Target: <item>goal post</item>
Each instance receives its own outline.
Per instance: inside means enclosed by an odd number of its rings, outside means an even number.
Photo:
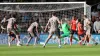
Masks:
[[[51,12],[57,12],[57,15],[60,19],[64,16],[62,15],[67,15],[67,17],[71,19],[72,16],[75,16],[79,19],[81,19],[82,17],[81,13],[82,14],[86,15],[87,14],[86,11],[86,2],[25,2],[21,3],[0,3],[0,11],[10,13],[14,12],[12,13],[17,13],[16,17],[17,16],[18,17],[18,21],[20,24],[21,26],[22,24],[22,30],[23,28],[22,32],[26,32],[26,31],[29,26],[33,21],[33,19],[39,18],[40,22],[41,25],[44,26],[45,26],[48,20],[51,16]]]
[[[13,11],[13,12],[46,12],[46,11],[48,12],[48,11],[59,11],[59,10],[68,10],[68,9],[75,9],[76,8],[84,7],[84,14],[86,14],[86,2],[24,2],[24,3],[0,3],[1,6],[0,6],[0,10],[5,10],[5,11]],[[36,6],[41,6],[40,8],[37,8]],[[41,7],[44,8],[44,10],[43,9],[40,9]],[[30,9],[30,10],[24,10],[24,9]],[[25,6],[30,6],[30,7],[25,7]],[[24,7],[24,8],[20,8],[20,7]],[[34,10],[31,10],[31,9],[34,9]],[[52,7],[54,7],[53,9]],[[59,7],[57,8],[57,7]],[[43,7],[44,6],[44,7]],[[56,9],[55,8],[56,8]],[[37,9],[37,10],[36,10]],[[40,9],[40,10],[39,9]],[[41,11],[42,10],[42,11]]]

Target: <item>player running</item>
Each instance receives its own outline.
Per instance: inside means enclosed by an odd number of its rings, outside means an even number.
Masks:
[[[86,32],[84,33],[86,33],[84,43],[85,44],[89,45],[89,41],[92,40],[95,44],[95,45],[99,44],[91,37],[91,32],[90,34],[91,30],[90,32],[91,28],[91,25],[90,27],[91,22],[90,21],[85,14],[84,19],[84,28]],[[88,41],[86,40],[89,39]]]
[[[36,21],[32,23],[29,27],[27,31],[28,31],[29,36],[28,40],[26,44],[28,47],[29,43],[33,37],[35,38],[34,45],[36,45],[39,38],[39,28],[38,30],[39,24],[39,19],[36,19]]]
[[[70,41],[71,42],[70,45],[72,45],[73,34],[76,33],[77,33],[77,25],[76,27],[77,23],[77,19],[74,15],[72,18],[71,25],[71,34],[70,38],[71,36]]]
[[[47,29],[47,28],[49,25],[50,23],[50,28],[48,37],[45,42],[43,46],[45,48],[46,45],[53,35],[54,34],[56,34],[57,38],[58,37],[59,49],[61,46],[60,35],[60,31],[58,27],[58,26],[60,23],[59,19],[58,18],[57,16],[56,18],[56,13],[52,13],[52,17],[48,20],[48,22],[45,28],[45,33]]]
[[[71,33],[70,30],[70,26],[68,22],[69,21],[63,20],[61,21],[61,25],[63,33],[61,36],[62,38],[69,37],[70,37]],[[78,39],[74,37],[73,38],[74,40],[78,41]],[[65,39],[64,42],[66,41]],[[70,43],[71,45],[71,40]]]
[[[15,23],[14,26],[15,31],[19,34],[21,30],[21,29],[18,24]],[[11,40],[10,38],[10,43],[16,39],[16,35],[12,32],[10,32],[9,37],[10,35]],[[20,39],[20,34],[19,37]]]
[[[77,30],[79,40],[79,44],[82,45],[82,42],[85,40],[83,40],[85,35],[83,27],[81,20],[82,19],[78,19]]]
[[[11,38],[10,33],[12,32],[16,35],[17,41],[17,46],[21,46],[20,43],[20,39],[19,34],[16,30],[15,28],[17,27],[15,27],[16,19],[15,20],[14,15],[11,15],[11,19],[10,17],[7,21],[8,21],[7,27],[8,39],[8,45],[11,46]]]
[[[13,32],[12,32],[11,31],[9,36],[11,37],[10,43],[15,40],[16,36]]]

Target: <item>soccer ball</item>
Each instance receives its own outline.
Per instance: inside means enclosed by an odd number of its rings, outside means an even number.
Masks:
[[[56,38],[56,36],[52,36],[52,39],[55,40]]]

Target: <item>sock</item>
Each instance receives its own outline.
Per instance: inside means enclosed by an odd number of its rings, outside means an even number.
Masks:
[[[47,45],[45,44],[44,42],[43,46]]]
[[[61,46],[60,44],[59,46]]]
[[[80,41],[78,39],[74,37],[73,39],[77,41]]]

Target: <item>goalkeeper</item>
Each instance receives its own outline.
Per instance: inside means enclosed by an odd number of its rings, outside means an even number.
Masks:
[[[64,20],[61,20],[61,26],[63,33],[61,36],[61,39],[66,37],[70,37],[70,24],[69,26],[68,21]],[[72,38],[77,41],[79,40],[76,38]],[[63,41],[66,42],[66,40]]]

